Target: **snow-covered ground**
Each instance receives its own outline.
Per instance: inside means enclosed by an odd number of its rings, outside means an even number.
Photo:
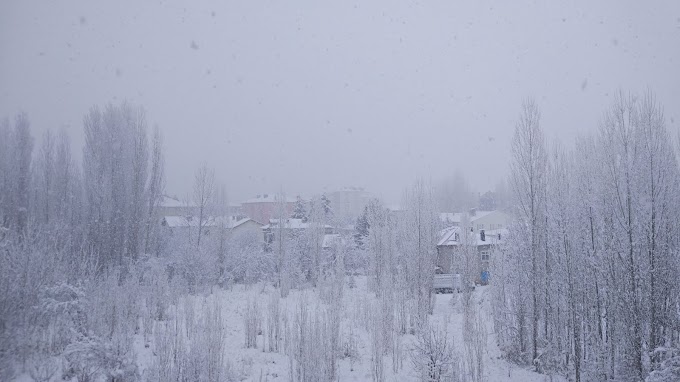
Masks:
[[[249,303],[257,302],[262,327],[265,326],[268,304],[276,290],[270,287],[236,285],[230,290],[216,292],[208,296],[193,296],[171,308],[177,318],[186,316],[182,311],[190,308],[200,313],[201,305],[214,307],[216,302],[221,307],[223,323],[226,330],[224,352],[236,375],[241,379],[248,381],[286,381],[290,379],[290,361],[283,351],[275,352],[265,351],[265,331],[258,335],[256,348],[245,348],[245,315]],[[350,326],[356,342],[357,356],[352,361],[348,356],[338,361],[338,381],[372,381],[371,362],[371,338],[368,332],[358,324],[359,317],[377,301],[367,291],[365,279],[358,278],[356,288],[345,288],[341,312],[342,320],[340,342],[345,341]],[[488,332],[484,363],[484,381],[545,381],[551,378],[521,368],[506,361],[497,347],[490,314],[490,287],[479,287],[472,293],[472,305],[479,307],[479,316]],[[446,323],[448,333],[455,345],[454,351],[464,358],[463,324],[464,316],[458,301],[462,295],[454,294],[438,294],[436,298],[434,313],[429,319],[434,326]],[[409,334],[401,336],[403,348],[399,362],[400,367],[397,373],[393,372],[393,361],[389,355],[385,356],[384,363],[385,381],[415,381],[420,379],[413,369],[410,354],[416,337]],[[292,315],[301,303],[312,309],[323,305],[316,290],[311,289],[302,291],[292,290],[288,297],[280,299],[281,316]],[[148,376],[156,351],[153,339],[146,346],[141,336],[136,339],[137,359],[142,376]]]
[[[287,298],[278,298],[278,290],[269,285],[256,284],[252,285],[235,285],[229,290],[214,289],[212,294],[185,296],[169,307],[166,321],[153,322],[153,334],[141,330],[133,338],[134,355],[142,380],[163,381],[162,360],[163,354],[177,358],[177,349],[181,348],[182,367],[195,362],[201,369],[206,367],[209,357],[202,358],[190,351],[209,352],[210,339],[218,336],[216,321],[220,322],[224,340],[221,347],[224,358],[219,361],[228,364],[228,377],[219,380],[265,381],[291,381],[291,369],[295,364],[287,354],[293,353],[283,339],[278,351],[271,351],[268,344],[268,335],[272,301],[278,301],[282,337],[293,338],[287,328],[295,328],[299,323],[296,318],[302,310],[308,312],[311,320],[322,317],[332,309],[325,302],[331,289],[323,286],[301,290],[291,290]],[[340,381],[374,381],[375,363],[372,359],[375,349],[374,337],[370,330],[380,303],[368,290],[365,277],[358,277],[352,289],[346,279],[341,304],[335,311],[339,318],[339,330],[336,377]],[[481,381],[560,381],[565,379],[538,374],[510,363],[504,359],[497,345],[490,314],[491,286],[477,287],[471,295],[468,311],[474,311],[482,333],[486,332],[486,342],[481,348],[483,352]],[[466,345],[464,333],[465,323],[462,294],[437,294],[433,312],[428,318],[430,327],[445,334],[460,365],[467,365],[470,350]],[[416,372],[411,355],[418,340],[414,334],[394,334],[391,351],[381,352],[384,381],[420,381],[420,375]],[[246,347],[246,317],[254,308],[256,318],[256,347]],[[16,379],[23,382],[32,380],[26,373]],[[457,380],[472,380],[468,374]],[[312,355],[325,349],[312,349]],[[465,370],[467,366],[460,366],[458,370]],[[57,372],[52,380],[59,380]],[[217,308],[222,315],[215,315]],[[314,343],[311,347],[324,345]]]
[[[476,288],[472,295],[473,305],[479,306],[480,318],[486,328],[488,334],[487,338],[484,380],[489,381],[566,381],[563,377],[548,376],[527,370],[505,360],[502,353],[497,344],[495,335],[493,331],[493,323],[491,313],[490,285]],[[449,316],[448,330],[455,338],[456,350],[462,354],[466,351],[463,346],[463,324],[464,316],[461,309],[456,308],[451,299],[461,296],[453,294],[441,294],[436,296],[436,303],[432,320],[443,320]]]

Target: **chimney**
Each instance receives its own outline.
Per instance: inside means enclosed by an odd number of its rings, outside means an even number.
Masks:
[[[475,216],[476,214],[476,208],[471,208],[469,211],[469,215],[471,216]]]
[[[485,232],[484,230],[480,230],[480,238],[483,243],[485,240]]]

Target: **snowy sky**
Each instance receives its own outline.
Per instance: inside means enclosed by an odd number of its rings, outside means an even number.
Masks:
[[[235,201],[283,188],[290,194],[310,194],[346,186],[363,186],[393,201],[416,176],[436,180],[461,167],[474,187],[481,191],[492,187],[508,168],[510,139],[523,97],[534,96],[542,110],[544,127],[550,140],[558,137],[569,142],[579,133],[594,129],[618,88],[638,92],[651,88],[664,105],[669,126],[675,131],[680,125],[680,1],[579,1],[571,2],[401,1],[239,1],[188,2],[172,1],[7,1],[0,2],[0,116],[11,116],[21,109],[29,114],[36,138],[47,128],[68,128],[79,156],[83,141],[81,120],[90,107],[126,99],[146,107],[150,125],[158,124],[165,134],[168,193],[182,195],[190,191],[195,169],[204,161],[214,168]]]

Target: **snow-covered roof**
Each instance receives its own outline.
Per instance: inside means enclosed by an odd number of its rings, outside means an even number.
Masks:
[[[326,249],[342,243],[342,239],[341,235],[337,234],[325,234],[323,238],[322,244],[322,248]]]
[[[437,246],[450,246],[459,244],[460,228],[458,227],[450,227],[440,231],[440,238],[438,242]]]
[[[272,193],[274,194],[266,194],[258,195],[254,198],[248,199],[241,204],[256,203],[277,203],[282,201],[283,197],[279,194]],[[285,202],[292,203],[296,202],[296,198],[285,197]]]
[[[190,227],[191,225],[187,218],[184,216],[165,216],[163,219],[165,225],[172,228],[179,227]]]
[[[445,223],[461,223],[463,217],[463,213],[444,212],[439,214],[440,220]],[[477,211],[473,214],[467,213],[468,218],[471,223],[496,211]]]
[[[311,223],[305,222],[301,219],[293,218],[289,218],[285,220],[283,227],[289,229],[307,229]],[[272,228],[274,227],[278,227],[279,223],[279,219],[270,219],[268,225],[261,227],[264,229]],[[333,228],[332,226],[328,225],[324,225],[324,228]]]
[[[478,246],[496,244],[500,243],[507,238],[509,231],[506,229],[497,229],[495,230],[481,230],[477,232],[468,232],[470,240],[469,243],[474,243]],[[460,236],[461,228],[456,226],[450,227],[440,231],[439,240],[436,246],[457,246],[461,244]],[[481,240],[481,231],[484,231],[485,237],[484,241]]]
[[[205,227],[210,227],[223,226],[226,228],[235,228],[251,220],[259,225],[262,225],[249,218],[236,219],[233,217],[208,217],[203,225]],[[198,227],[198,218],[191,216],[164,216],[165,225],[171,228],[177,228]]]
[[[215,219],[215,225],[221,225],[221,222],[224,221],[224,226],[230,228],[235,228],[250,221],[251,221],[260,226],[262,226],[262,224],[250,218],[244,218],[236,219],[233,217],[219,217]]]

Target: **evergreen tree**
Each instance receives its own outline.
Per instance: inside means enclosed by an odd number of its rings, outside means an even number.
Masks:
[[[357,219],[355,227],[354,239],[356,247],[360,249],[365,249],[365,243],[369,233],[370,225],[368,221],[368,207],[366,206],[363,212]]]
[[[321,197],[321,203],[323,210],[324,216],[328,217],[332,216],[333,212],[331,206],[330,207],[331,202],[324,193]]]
[[[292,218],[296,219],[300,219],[304,222],[307,222],[308,218],[304,200],[299,196],[298,195],[294,206],[294,209],[292,217]]]

